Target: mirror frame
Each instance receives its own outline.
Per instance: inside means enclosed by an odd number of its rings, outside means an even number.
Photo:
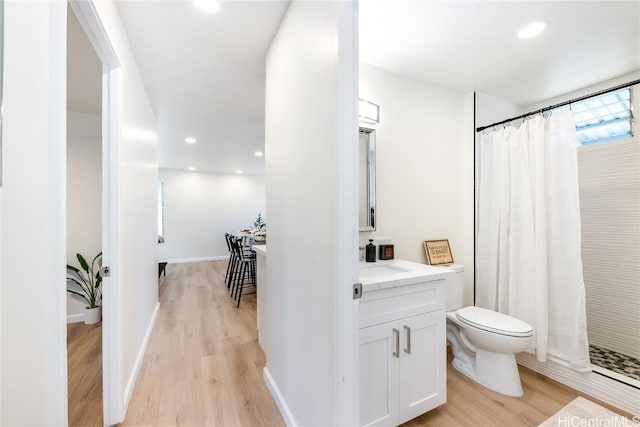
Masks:
[[[359,126],[359,136],[363,134],[367,136],[368,143],[367,170],[367,206],[368,210],[367,215],[367,224],[359,224],[359,231],[372,231],[376,230],[376,221],[375,217],[376,209],[376,195],[375,191],[376,187],[376,129]]]

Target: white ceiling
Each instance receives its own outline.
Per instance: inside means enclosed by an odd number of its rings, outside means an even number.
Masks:
[[[560,95],[640,69],[640,1],[452,1],[360,0],[360,55],[362,61],[410,78],[464,92],[475,90],[524,106]],[[252,153],[264,147],[264,88],[266,51],[288,6],[288,1],[223,1],[219,13],[203,13],[190,1],[118,1],[118,6],[151,101],[158,118],[160,167],[183,169],[193,165],[200,171],[232,173],[239,169],[250,174],[263,174],[265,158],[255,158]],[[523,25],[540,18],[549,21],[549,28],[539,36],[528,40],[518,40],[516,34]],[[194,146],[184,143],[185,136],[194,136],[199,140]]]
[[[280,1],[223,1],[218,13],[211,14],[201,11],[190,1],[119,1],[118,7],[124,22],[144,83],[158,119],[159,163],[161,167],[185,169],[192,165],[200,171],[234,173],[237,169],[249,174],[264,174],[264,158],[256,158],[253,153],[264,148],[264,101],[266,52],[285,12],[288,2]],[[197,144],[189,145],[183,141],[188,135],[197,138]]]
[[[465,92],[477,90],[511,102],[520,106],[525,106],[595,84],[640,69],[640,1],[448,1],[362,0],[359,7],[360,25],[360,57],[363,62],[418,80]],[[520,28],[536,20],[546,20],[549,24],[547,30],[537,37],[521,41],[516,35]]]

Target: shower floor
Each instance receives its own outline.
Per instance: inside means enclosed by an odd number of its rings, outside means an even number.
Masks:
[[[592,345],[590,345],[590,353],[591,363],[598,366],[612,371],[631,378],[640,381],[640,360],[606,349]]]

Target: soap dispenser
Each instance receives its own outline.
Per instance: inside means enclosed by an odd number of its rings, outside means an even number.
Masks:
[[[373,243],[373,239],[369,239],[369,244],[366,245],[366,262],[376,262],[376,247]]]

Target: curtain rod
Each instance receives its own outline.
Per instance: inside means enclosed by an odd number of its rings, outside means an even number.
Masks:
[[[520,119],[537,114],[580,101],[593,97],[601,95],[638,84],[640,84],[640,78],[608,89],[603,90],[587,95],[572,99],[571,100],[552,105],[541,109],[530,112],[485,126],[478,127],[476,129],[477,133],[486,129]]]

